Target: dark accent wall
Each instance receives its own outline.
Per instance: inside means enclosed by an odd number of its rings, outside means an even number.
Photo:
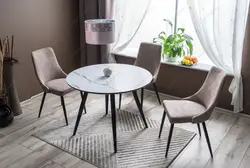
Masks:
[[[243,98],[244,104],[244,112],[250,114],[250,65],[249,67],[250,63],[250,11],[248,14],[248,18],[245,32],[244,45],[243,50],[242,63],[242,67],[241,71],[243,80],[244,96],[244,100]]]
[[[80,20],[80,43],[82,52],[81,53],[81,64],[82,66],[86,65],[90,65],[98,63],[101,63],[101,49],[99,45],[94,45],[86,44],[85,39],[85,20],[91,19],[95,19],[99,18],[98,11],[99,7],[97,1],[98,3],[98,0],[79,0]],[[102,11],[105,6],[106,5],[101,5],[100,8]],[[99,1],[101,2],[104,0]]]
[[[161,66],[156,84],[159,92],[178,97],[183,98],[191,95],[198,91],[201,86],[206,78],[207,73],[208,72],[195,69],[179,67],[175,65],[165,64],[161,64]],[[224,84],[223,89],[220,95],[218,107],[230,110],[234,109],[231,105],[231,95],[228,90],[230,84],[232,79],[232,76],[227,76]],[[135,58],[128,57],[119,55],[119,57],[117,54],[116,59],[118,63],[133,64],[135,60]],[[152,86],[148,88],[152,90]]]
[[[79,41],[79,10],[78,0],[0,0],[0,38],[9,35],[15,35],[15,56],[18,60],[19,64],[15,65],[15,77],[20,100],[25,100],[42,91],[40,88],[36,78],[31,60],[31,52],[37,49],[50,46],[54,49],[61,67],[67,72],[68,72],[80,66],[80,56],[79,52],[80,48]]]

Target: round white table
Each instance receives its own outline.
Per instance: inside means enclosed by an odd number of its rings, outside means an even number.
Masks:
[[[146,120],[142,109],[141,104],[137,95],[136,90],[140,89],[144,87],[150,83],[152,79],[151,73],[143,68],[132,65],[124,64],[98,64],[94,65],[88,66],[75,70],[66,76],[66,80],[69,85],[73,88],[80,91],[84,92],[78,114],[75,126],[73,135],[75,135],[82,115],[83,109],[85,107],[85,103],[87,99],[88,93],[99,94],[106,94],[106,114],[107,112],[107,107],[109,94],[111,101],[111,108],[112,126],[113,134],[114,150],[116,154],[117,149],[116,118],[115,94],[118,94],[128,92],[132,92],[141,116],[144,122],[146,129],[147,127]],[[112,73],[110,77],[105,77],[103,71],[106,67],[112,70]]]

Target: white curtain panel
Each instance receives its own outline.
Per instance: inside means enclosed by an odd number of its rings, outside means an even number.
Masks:
[[[223,69],[227,72],[234,75],[234,79],[233,79],[231,84],[229,90],[232,94],[232,101],[231,103],[234,107],[234,112],[239,112],[243,110],[243,87],[241,73],[242,56],[243,44],[249,1],[250,0],[187,0],[189,7],[193,23],[200,41],[205,51],[214,64],[219,67]]]
[[[113,45],[111,53],[116,53],[122,51],[130,42],[134,37],[139,29],[145,17],[150,4],[151,0],[115,0],[115,8],[114,13],[115,11],[114,18],[116,22],[115,28],[116,26],[116,41]]]

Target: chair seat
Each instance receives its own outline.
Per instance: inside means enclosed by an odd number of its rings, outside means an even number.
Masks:
[[[204,113],[204,112],[206,109],[205,107],[198,103],[192,101],[184,100],[164,100],[163,103],[163,105],[169,119],[170,123],[181,123],[192,122],[192,118],[197,115]]]
[[[49,89],[49,92],[57,95],[62,96],[74,90],[74,89],[70,87],[67,83],[65,78],[58,78],[60,79],[55,79],[48,82],[46,85]]]

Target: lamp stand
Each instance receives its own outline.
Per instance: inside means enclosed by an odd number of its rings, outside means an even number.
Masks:
[[[175,9],[175,17],[174,30],[174,34],[176,34],[177,30],[177,23],[178,15],[177,17],[178,9],[178,0],[176,0]]]

